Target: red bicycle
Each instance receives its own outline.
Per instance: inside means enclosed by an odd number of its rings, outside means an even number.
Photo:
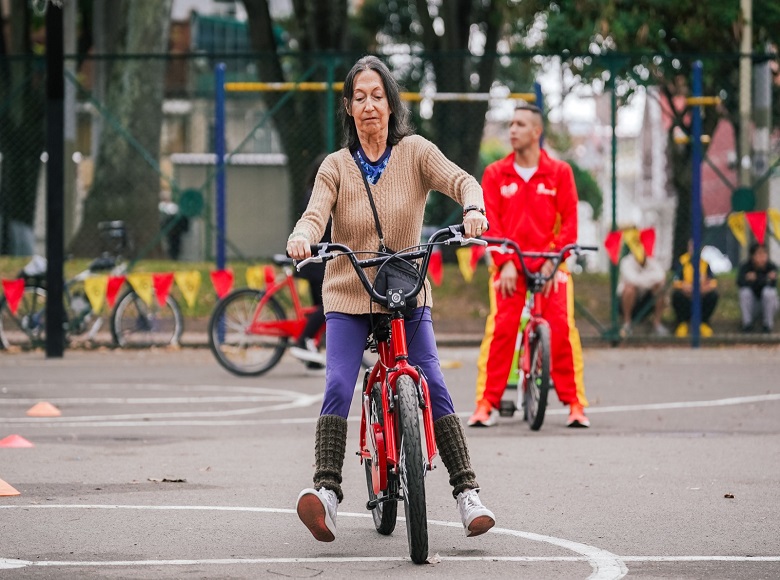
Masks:
[[[424,478],[438,452],[435,441],[429,390],[424,376],[420,369],[409,364],[403,312],[407,301],[417,295],[423,286],[432,250],[437,244],[487,244],[481,240],[463,238],[463,226],[450,226],[434,233],[426,244],[394,254],[362,260],[356,259],[356,253],[346,246],[334,243],[312,246],[312,257],[300,262],[298,268],[312,261],[325,261],[341,255],[347,255],[372,300],[390,310],[390,314],[376,315],[367,347],[379,354],[376,364],[364,374],[362,413],[358,455],[365,468],[368,492],[367,509],[371,510],[376,531],[384,535],[392,534],[396,524],[398,500],[404,502],[408,545],[412,562],[425,563],[428,556],[427,520]],[[419,275],[415,287],[406,293],[403,289],[389,288],[385,296],[378,293],[366,276],[364,268],[380,267],[394,260],[402,260],[411,263],[421,259],[418,269]]]
[[[561,263],[571,254],[577,255],[585,251],[597,251],[597,247],[586,247],[575,244],[567,245],[557,252],[523,252],[515,242],[509,239],[482,237],[487,243],[500,245],[488,247],[488,251],[502,253],[516,253],[521,264],[526,286],[526,298],[519,325],[513,360],[507,384],[507,389],[517,389],[517,402],[510,400],[502,400],[499,410],[500,416],[511,417],[518,409],[523,408],[523,418],[528,422],[530,429],[536,431],[540,429],[544,420],[549,390],[552,386],[551,367],[550,325],[542,316],[541,303],[537,298],[544,287],[556,274]],[[526,262],[526,258],[552,261],[553,268],[550,274],[546,276],[539,271],[531,273]]]
[[[277,278],[274,268],[270,265],[265,268],[266,290],[247,288],[237,289],[221,299],[215,307],[208,326],[209,346],[219,364],[229,371],[240,376],[259,376],[273,368],[280,360],[289,346],[297,341],[304,329],[308,315],[316,310],[316,306],[304,306],[298,292],[292,268],[293,260],[280,254],[273,257],[274,263],[283,268],[284,276]],[[323,338],[324,325],[314,339],[318,345]]]

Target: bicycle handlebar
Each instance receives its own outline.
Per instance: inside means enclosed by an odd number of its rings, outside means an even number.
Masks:
[[[511,251],[517,254],[526,279],[532,283],[528,285],[539,288],[552,279],[560,265],[568,254],[572,254],[579,255],[587,251],[598,251],[598,247],[594,246],[581,246],[575,243],[568,244],[558,251],[549,251],[545,252],[531,251],[527,252],[521,251],[517,243],[510,239],[506,238],[500,238],[482,237],[482,239],[490,244],[500,244],[500,248],[493,250],[502,253],[507,253]],[[550,260],[553,264],[553,270],[548,276],[544,276],[541,272],[530,272],[524,258],[541,258]]]
[[[407,299],[415,297],[422,289],[427,272],[431,253],[435,245],[451,245],[455,244],[466,245],[473,244],[486,246],[488,242],[479,238],[463,238],[464,230],[463,225],[459,224],[440,229],[432,234],[423,248],[411,251],[403,251],[392,254],[386,254],[363,260],[357,260],[355,252],[346,245],[335,243],[322,243],[311,246],[312,256],[297,263],[296,267],[298,271],[308,263],[319,263],[328,261],[340,255],[347,255],[364,287],[374,301],[386,307],[388,303],[388,298],[378,293],[365,274],[364,269],[372,267],[380,267],[392,260],[412,261],[422,259],[422,264],[417,268],[419,273],[418,280],[413,290],[405,295]]]

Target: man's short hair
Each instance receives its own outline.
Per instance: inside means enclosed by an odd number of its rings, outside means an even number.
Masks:
[[[539,115],[540,117],[543,116],[542,111],[539,107],[534,104],[528,102],[523,100],[519,100],[516,105],[515,110],[527,110]]]
[[[543,113],[540,107],[534,104],[530,103],[526,101],[521,100],[516,103],[515,111],[522,111],[520,110],[528,111],[537,116],[540,125],[544,126],[544,120]]]

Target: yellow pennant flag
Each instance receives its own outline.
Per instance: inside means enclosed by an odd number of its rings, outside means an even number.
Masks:
[[[200,272],[196,270],[185,272],[174,272],[174,281],[181,292],[187,304],[191,309],[194,306],[201,283],[202,278]]]
[[[474,272],[471,266],[471,257],[472,253],[470,248],[464,247],[456,249],[456,254],[459,270],[462,276],[467,283],[469,283],[473,280]]]
[[[744,212],[735,212],[728,215],[727,222],[729,227],[735,238],[743,247],[747,245],[747,229]]]
[[[259,290],[263,289],[265,284],[264,271],[262,266],[251,266],[246,269],[246,278],[247,286],[253,289]]]
[[[133,289],[146,304],[150,307],[152,306],[153,296],[152,274],[148,273],[136,273],[127,275],[127,279]]]
[[[623,231],[623,240],[629,250],[640,263],[644,262],[645,252],[643,244],[641,242],[640,233],[637,228],[629,228]]]
[[[308,280],[301,278],[296,279],[296,280],[299,297],[308,297],[310,294],[310,288]]]
[[[107,289],[108,280],[108,276],[104,275],[100,275],[87,278],[84,282],[84,290],[94,313],[100,313],[104,303]]]
[[[767,209],[767,215],[774,237],[780,242],[780,210],[773,208]]]

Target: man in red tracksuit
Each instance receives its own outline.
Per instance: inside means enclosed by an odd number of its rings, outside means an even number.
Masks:
[[[550,158],[540,145],[544,119],[539,108],[528,104],[522,104],[515,109],[509,132],[513,152],[506,157],[489,165],[484,172],[482,183],[487,217],[490,225],[490,237],[513,239],[523,251],[554,251],[577,241],[577,194],[571,167],[564,162]],[[494,270],[490,287],[491,311],[487,319],[478,365],[476,410],[468,422],[469,426],[489,426],[495,423],[511,366],[526,290],[522,268],[517,255],[493,253]],[[541,299],[542,312],[551,329],[551,374],[559,400],[571,408],[567,425],[571,427],[589,427],[589,421],[584,412],[587,402],[584,391],[581,343],[573,318],[573,291],[571,277],[564,264],[544,289]],[[535,263],[528,261],[529,269],[549,274],[553,267],[550,261]]]

